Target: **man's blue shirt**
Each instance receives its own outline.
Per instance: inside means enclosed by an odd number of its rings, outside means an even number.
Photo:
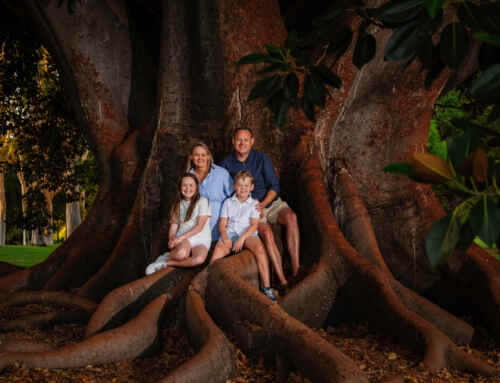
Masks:
[[[236,173],[241,170],[247,170],[251,172],[254,178],[254,189],[252,192],[252,197],[260,201],[262,201],[269,190],[274,190],[278,196],[280,191],[278,178],[276,174],[269,158],[266,154],[257,150],[251,149],[248,157],[244,162],[240,162],[233,153],[228,156],[221,162],[221,166],[227,169],[233,179]]]

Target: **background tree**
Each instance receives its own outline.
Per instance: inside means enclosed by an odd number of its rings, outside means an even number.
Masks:
[[[380,168],[424,150],[433,106],[442,89],[476,70],[467,59],[477,57],[468,50],[460,69],[454,53],[447,57],[457,71],[443,70],[424,86],[428,71],[418,62],[385,61],[383,47],[392,45],[396,52],[409,46],[393,36],[421,35],[420,24],[429,26],[427,45],[434,31],[445,40],[430,6],[439,2],[417,2],[408,9],[416,15],[403,21],[412,27],[394,32],[377,21],[386,10],[409,2],[399,2],[371,11],[363,8],[342,10],[331,26],[350,29],[358,42],[347,45],[342,54],[312,47],[310,62],[296,76],[300,87],[290,94],[308,98],[313,105],[292,113],[286,130],[279,130],[272,122],[283,120],[262,111],[261,104],[245,102],[254,86],[257,69],[234,66],[236,61],[268,44],[270,56],[286,39],[285,24],[277,1],[218,1],[209,5],[205,2],[163,1],[153,2],[85,1],[81,2],[31,2],[10,3],[16,12],[29,20],[56,58],[68,102],[73,108],[78,126],[87,134],[100,171],[100,186],[93,208],[74,234],[41,265],[0,278],[0,287],[13,301],[24,302],[50,296],[68,301],[67,294],[11,294],[19,290],[78,290],[72,301],[78,304],[83,318],[95,309],[84,297],[102,301],[89,321],[84,341],[58,350],[39,353],[11,353],[0,358],[4,366],[19,360],[31,366],[68,367],[134,358],[154,344],[163,310],[185,294],[185,320],[200,353],[165,377],[164,381],[225,381],[234,371],[234,352],[226,337],[211,320],[213,316],[243,344],[252,337],[253,324],[262,329],[266,349],[289,361],[314,381],[363,382],[369,379],[344,355],[310,329],[322,326],[331,310],[342,308],[422,353],[424,362],[431,370],[445,367],[494,374],[493,368],[457,347],[470,342],[475,332],[470,325],[418,294],[426,294],[455,311],[454,302],[476,315],[495,332],[499,317],[498,261],[473,246],[467,251],[455,251],[443,273],[431,268],[424,252],[426,235],[432,223],[445,214],[429,187],[402,177],[381,176]],[[165,270],[140,280],[145,265],[166,249],[168,208],[191,139],[202,138],[213,148],[217,159],[230,150],[230,132],[241,125],[255,130],[258,147],[269,153],[281,177],[285,197],[298,209],[304,238],[303,261],[306,276],[275,306],[254,288],[258,285],[255,261],[248,251],[214,264],[192,279],[198,270]],[[327,14],[329,3],[282,2],[283,15]],[[343,80],[329,98],[314,73],[318,60]],[[295,89],[296,80],[286,81]]]
[[[0,61],[1,85],[1,98],[0,105],[1,115],[0,126],[4,137],[8,137],[6,152],[11,154],[6,160],[17,171],[23,197],[23,217],[16,222],[23,228],[23,244],[27,244],[26,229],[31,231],[30,244],[43,244],[43,237],[52,238],[53,211],[52,200],[57,193],[62,192],[69,203],[75,205],[72,210],[79,209],[79,195],[76,191],[79,185],[83,185],[85,175],[81,171],[92,165],[92,157],[88,155],[87,144],[82,134],[76,129],[72,116],[63,96],[58,72],[51,56],[38,40],[33,41],[30,35],[22,32],[16,35],[12,30],[4,29],[3,34],[2,56]],[[11,222],[17,221],[11,218]],[[69,218],[73,221],[71,214]]]

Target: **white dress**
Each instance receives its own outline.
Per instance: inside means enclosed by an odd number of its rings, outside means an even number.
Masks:
[[[211,216],[211,209],[207,198],[201,197],[194,208],[190,218],[188,221],[184,221],[190,204],[190,202],[185,200],[181,200],[179,212],[179,227],[175,237],[179,237],[193,228],[197,224],[199,216]],[[203,228],[199,233],[187,239],[193,248],[198,245],[205,245],[209,250],[211,242],[210,220],[208,219]]]

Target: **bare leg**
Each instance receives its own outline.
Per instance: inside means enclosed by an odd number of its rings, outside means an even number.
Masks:
[[[267,255],[262,242],[259,238],[255,236],[256,237],[248,237],[245,241],[244,246],[251,251],[254,255],[256,259],[260,277],[262,284],[264,288],[270,286],[269,265]]]
[[[203,245],[199,245],[192,248],[191,252],[191,256],[186,257],[180,260],[177,260],[178,258],[166,261],[168,266],[185,267],[192,267],[197,266],[203,263],[206,258],[208,253],[208,249]]]
[[[300,238],[296,214],[290,208],[286,208],[281,210],[278,217],[278,222],[286,227],[286,233],[287,247],[290,254],[292,266],[292,271],[294,276],[298,275],[298,271],[300,266],[299,258],[300,244]]]
[[[231,251],[231,247],[225,245],[222,241],[218,241],[215,247],[210,263],[211,264],[217,260],[224,257],[230,253]]]
[[[173,249],[170,253],[168,257],[167,266],[171,266],[170,261],[181,261],[185,259],[189,256],[191,250],[191,246],[189,242],[190,241],[184,240]]]
[[[282,285],[286,285],[287,281],[284,275],[281,256],[275,242],[273,233],[271,228],[268,223],[259,223],[258,230],[259,235],[262,239],[265,245],[268,254],[274,269]]]

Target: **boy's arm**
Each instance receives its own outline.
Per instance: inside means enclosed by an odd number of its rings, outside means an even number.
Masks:
[[[242,250],[245,240],[258,230],[259,219],[257,218],[251,218],[250,222],[251,222],[250,226],[243,232],[233,246],[233,251],[238,252]]]

